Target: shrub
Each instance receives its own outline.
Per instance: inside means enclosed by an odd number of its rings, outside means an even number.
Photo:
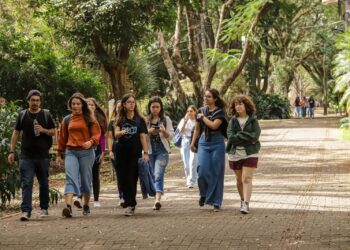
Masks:
[[[260,94],[252,97],[253,100],[256,106],[258,119],[287,119],[291,117],[291,111],[290,104],[287,98],[279,96],[280,95],[270,94]]]
[[[17,191],[20,187],[19,171],[18,162],[17,160],[14,165],[10,166],[7,161],[8,154],[10,150],[11,137],[18,112],[19,108],[14,102],[10,102],[0,107],[0,138],[1,142],[0,147],[0,206],[3,207],[15,197]],[[20,147],[20,142],[16,144],[15,156],[18,160],[19,151]]]

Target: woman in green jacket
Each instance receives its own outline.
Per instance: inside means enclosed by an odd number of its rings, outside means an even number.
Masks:
[[[260,149],[260,145],[259,138],[261,131],[258,121],[255,115],[256,111],[255,105],[249,97],[245,95],[240,95],[233,98],[231,108],[233,116],[230,121],[227,130],[228,139],[226,151],[228,154],[229,166],[235,173],[237,181],[237,187],[241,200],[240,212],[247,215],[249,212],[249,204],[252,192],[252,181],[254,172],[257,167],[258,159],[258,153]]]

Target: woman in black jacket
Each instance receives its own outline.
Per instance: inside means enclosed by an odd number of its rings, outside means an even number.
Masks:
[[[255,115],[256,111],[255,105],[249,97],[245,95],[240,95],[235,97],[234,96],[231,106],[232,114],[234,115],[230,121],[227,130],[228,139],[226,151],[228,154],[229,166],[235,173],[237,181],[237,187],[241,200],[241,205],[240,212],[244,214],[249,214],[249,204],[252,192],[252,180],[258,161],[258,154],[260,147],[259,137],[261,132],[258,121]]]

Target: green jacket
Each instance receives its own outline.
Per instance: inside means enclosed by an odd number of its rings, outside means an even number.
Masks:
[[[259,139],[261,131],[257,118],[253,115],[250,115],[242,131],[237,118],[235,117],[231,118],[227,130],[228,139],[226,148],[226,152],[234,154],[238,145],[245,148],[247,155],[255,154],[259,152],[260,148],[260,144]]]

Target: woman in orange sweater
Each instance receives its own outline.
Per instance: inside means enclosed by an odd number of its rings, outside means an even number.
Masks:
[[[87,215],[90,214],[89,202],[91,191],[92,171],[95,155],[93,147],[97,146],[99,142],[101,132],[99,124],[89,110],[88,105],[83,95],[79,93],[74,93],[68,101],[68,108],[72,113],[64,118],[61,123],[60,134],[58,141],[58,148],[57,163],[62,164],[62,157],[63,151],[65,156],[65,171],[66,175],[65,196],[66,207],[62,210],[62,215],[66,217],[72,217],[72,200],[74,195],[78,196],[82,194],[84,203],[83,208],[83,215]]]

